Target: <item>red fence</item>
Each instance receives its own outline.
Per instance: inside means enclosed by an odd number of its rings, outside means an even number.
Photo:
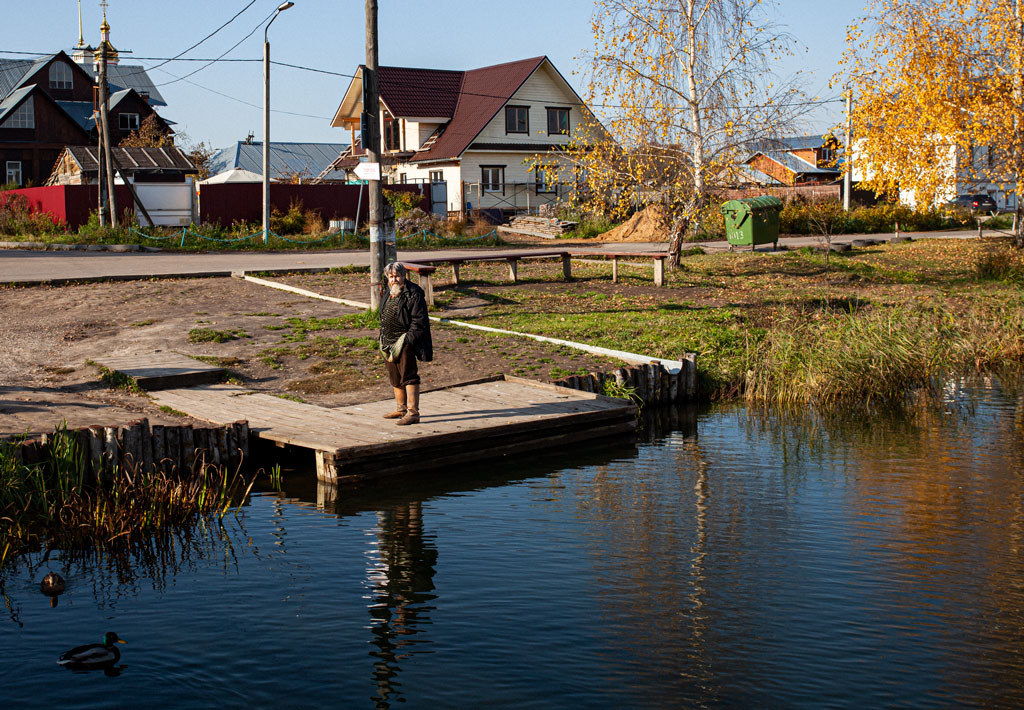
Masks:
[[[19,194],[25,197],[31,211],[48,213],[71,229],[76,229],[87,222],[90,212],[97,210],[98,196],[98,185],[56,185],[51,186],[28,188],[0,192],[0,204],[4,203],[9,195]],[[115,187],[115,198],[120,210],[133,206],[132,197],[127,187],[119,185]]]
[[[358,211],[361,222],[368,216],[368,190],[365,186],[360,196],[360,185],[296,185],[275,183],[270,186],[271,206],[286,213],[292,204],[300,204],[303,210],[317,212],[325,222],[337,219],[355,219]],[[217,222],[227,226],[239,220],[259,224],[262,219],[262,185],[258,183],[227,183],[200,185],[199,213],[200,223]],[[76,229],[87,222],[91,212],[97,209],[98,185],[56,185],[0,192],[0,204],[4,203],[7,195],[18,194],[25,196],[32,212],[48,212],[70,229]],[[414,193],[423,196],[419,207],[426,212],[430,211],[429,187],[422,184],[396,184],[386,186],[388,190]],[[123,185],[116,185],[115,197],[119,212],[134,207],[130,191]]]
[[[368,187],[364,186],[361,192],[359,185],[324,184],[310,185],[270,184],[270,199],[271,207],[286,213],[293,204],[298,205],[305,211],[318,212],[323,221],[346,219],[355,220],[358,212],[360,221],[364,221],[368,214]],[[239,220],[259,224],[262,220],[262,185],[258,183],[223,183],[200,185],[199,200],[199,216],[202,223],[218,223],[227,226]],[[388,190],[417,193],[424,198],[419,208],[430,212],[429,187],[421,184],[395,184],[386,186]]]

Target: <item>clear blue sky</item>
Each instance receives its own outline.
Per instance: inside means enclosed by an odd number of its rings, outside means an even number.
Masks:
[[[545,54],[580,91],[583,54],[593,47],[589,24],[593,3],[589,0],[521,0],[511,3],[482,0],[379,0],[380,64],[452,69],[466,69]],[[169,105],[160,112],[191,138],[223,148],[253,132],[259,141],[262,131],[262,28],[243,39],[274,10],[281,0],[257,0],[240,17],[185,57],[216,58],[241,41],[224,59],[250,59],[254,62],[217,62],[183,81],[166,83],[204,66],[196,62],[174,62],[149,72]],[[249,0],[109,0],[107,15],[115,48],[131,51],[121,61],[152,67],[160,62],[141,58],[175,56],[220,26],[248,4]],[[363,0],[295,0],[296,5],[278,17],[269,30],[273,60],[349,75],[365,60]],[[780,67],[784,75],[803,70],[803,85],[809,96],[836,96],[826,87],[842,52],[847,24],[864,9],[862,0],[778,0],[777,22],[798,41],[797,56]],[[272,69],[272,140],[348,142],[348,132],[328,125],[350,78],[277,66]],[[78,5],[76,0],[35,0],[31,2],[7,2],[0,50],[43,53],[72,48],[78,37]],[[842,105],[832,103],[813,112],[801,132],[823,131],[841,119]],[[85,41],[97,45],[101,15],[99,0],[81,0]]]

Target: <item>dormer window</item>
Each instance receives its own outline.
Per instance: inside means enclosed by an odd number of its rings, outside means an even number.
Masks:
[[[73,89],[73,78],[71,68],[66,64],[60,61],[56,61],[49,66],[49,87],[52,89]]]
[[[5,128],[19,129],[34,128],[34,110],[33,99],[29,98],[16,110],[6,119],[2,125]]]
[[[121,113],[119,116],[119,128],[123,131],[134,131],[139,129],[140,123],[140,117],[138,113]]]
[[[505,110],[506,130],[506,134],[529,134],[529,122],[528,118],[529,110],[529,106],[506,106]]]
[[[558,107],[547,107],[547,113],[548,135],[564,134],[567,135],[570,133],[569,120],[569,109]]]

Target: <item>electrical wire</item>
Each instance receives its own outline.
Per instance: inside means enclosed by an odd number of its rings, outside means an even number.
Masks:
[[[214,36],[237,19],[243,13],[255,4],[256,0],[251,0],[247,5],[240,10],[230,19],[198,42],[186,49],[174,57],[162,61],[162,63],[149,68],[152,70],[156,69],[172,61],[180,60],[183,55],[196,48]]]

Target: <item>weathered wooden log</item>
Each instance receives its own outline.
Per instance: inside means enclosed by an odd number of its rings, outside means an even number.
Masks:
[[[207,436],[203,427],[194,427],[192,430],[193,443],[194,449],[193,472],[199,471],[204,462],[208,458],[207,447]]]
[[[661,364],[659,364],[659,404],[666,404],[669,402],[670,380],[670,374],[667,369]]]
[[[687,363],[685,385],[685,391],[688,398],[692,399],[696,394],[696,382],[697,376],[696,353],[685,353],[683,360]]]
[[[165,468],[166,450],[165,426],[161,425],[153,425],[151,428],[152,452],[153,467],[155,472],[163,472]]]
[[[627,384],[627,379],[626,372],[625,368],[618,368],[613,373],[616,384],[620,387],[625,387]]]
[[[190,425],[180,427],[179,434],[180,444],[182,455],[182,471],[185,475],[195,470],[195,464],[196,456],[194,430]]]
[[[176,476],[180,475],[180,439],[177,426],[168,426],[164,428],[165,444],[165,464],[164,469],[166,474],[170,476]]]
[[[147,473],[153,473],[153,464],[152,435],[149,420],[144,417],[140,422],[140,437],[139,444],[142,470]]]
[[[219,455],[218,466],[225,466],[229,465],[230,459],[230,452],[227,437],[227,433],[225,428],[221,427],[216,430],[216,435],[217,447]]]
[[[75,452],[75,456],[79,463],[83,480],[87,481],[90,474],[89,467],[89,438],[88,429],[76,429],[73,433]]]
[[[237,448],[237,442],[233,426],[228,424],[223,427],[226,445],[226,453],[227,465],[233,470],[237,470],[239,460]]]
[[[572,389],[577,390],[579,389],[579,380],[578,376],[571,375],[566,378],[566,386]]]
[[[248,440],[249,436],[248,421],[238,421],[233,423],[235,433],[235,437],[239,452],[240,460],[243,462],[247,461],[249,456]]]
[[[94,480],[98,482],[102,480],[103,468],[103,463],[104,435],[103,428],[99,426],[93,426],[88,428],[89,442],[89,457],[91,474]]]
[[[133,450],[136,445],[135,439],[136,433],[131,423],[118,427],[118,436],[120,445],[119,460],[122,470],[136,471],[137,465]]]
[[[675,372],[668,374],[668,400],[671,404],[677,402],[679,398],[679,374],[681,371],[681,366],[680,369]]]
[[[590,375],[593,378],[594,392],[602,395],[604,391],[605,373],[601,372],[591,372]]]
[[[104,459],[103,470],[105,475],[112,472],[113,468],[119,464],[119,454],[118,427],[104,427],[103,435],[104,439],[103,455]]]
[[[645,367],[640,366],[636,366],[636,387],[638,395],[643,403],[648,403],[647,388],[647,372]]]

